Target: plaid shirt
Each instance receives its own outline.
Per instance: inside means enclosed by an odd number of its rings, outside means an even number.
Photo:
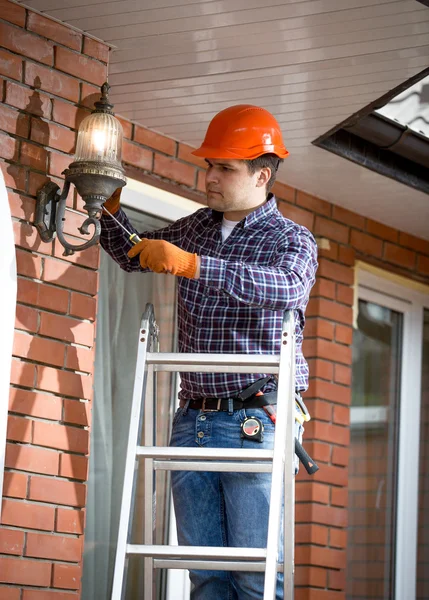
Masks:
[[[203,353],[279,354],[280,340],[283,312],[287,309],[294,309],[296,322],[296,388],[302,391],[308,388],[308,367],[302,353],[303,330],[305,321],[304,315],[317,267],[317,247],[314,238],[307,229],[282,216],[277,208],[275,197],[270,195],[267,202],[238,223],[228,238],[223,243],[221,232],[222,214],[207,208],[203,208],[158,231],[138,233],[141,238],[163,239],[201,257],[200,279],[178,278],[178,323],[180,352]],[[182,373],[180,397],[187,400],[208,397],[231,398],[264,374]],[[143,271],[139,263],[139,256],[129,260],[127,253],[132,245],[126,234],[110,216],[102,216],[101,246],[126,271]],[[136,232],[123,210],[114,215],[129,231]],[[276,386],[273,381],[263,389],[268,392]]]

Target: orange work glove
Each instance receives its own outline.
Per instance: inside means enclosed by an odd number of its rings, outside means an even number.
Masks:
[[[129,250],[128,255],[131,259],[139,254],[139,260],[142,268],[148,268],[157,273],[170,273],[174,275],[190,278],[194,278],[197,268],[197,255],[192,253],[187,252],[164,240],[155,240],[143,239]]]
[[[114,214],[119,211],[120,207],[120,199],[122,188],[117,188],[110,198],[104,203],[104,205],[109,212],[110,214]]]

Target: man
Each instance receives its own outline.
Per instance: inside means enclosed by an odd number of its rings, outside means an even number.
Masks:
[[[222,111],[211,120],[203,145],[193,152],[207,161],[206,186],[208,208],[204,208],[159,231],[139,234],[144,239],[133,247],[118,224],[111,217],[103,216],[101,242],[104,249],[127,271],[154,271],[178,276],[179,352],[279,354],[283,311],[294,309],[296,320],[296,389],[301,392],[308,387],[308,367],[301,350],[305,311],[317,267],[316,241],[308,230],[283,217],[277,209],[275,197],[269,193],[279,165],[288,155],[277,121],[267,110],[249,105],[237,105]],[[270,474],[250,473],[212,473],[179,471],[172,474],[172,486],[180,545],[254,547],[266,547],[270,486]],[[181,377],[180,406],[174,418],[171,445],[185,446],[269,448],[273,445],[274,425],[261,405],[249,410],[239,396],[247,389],[253,408],[262,390],[263,397],[275,397],[275,380],[262,374],[182,373]],[[190,574],[193,585],[192,600],[257,600],[263,596],[263,573],[229,572],[194,570]],[[255,416],[264,427],[263,442],[242,437],[241,425],[248,416]],[[120,208],[118,191],[105,205],[129,231],[135,231]],[[278,575],[277,600],[283,598],[282,575]]]

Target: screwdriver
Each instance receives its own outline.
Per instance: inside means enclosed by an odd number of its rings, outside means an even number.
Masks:
[[[127,233],[132,244],[135,245],[141,241],[141,238],[136,233],[132,233],[125,228],[119,220],[115,218],[115,216],[109,212],[107,208],[103,205],[103,210],[111,217],[112,217],[119,226]]]

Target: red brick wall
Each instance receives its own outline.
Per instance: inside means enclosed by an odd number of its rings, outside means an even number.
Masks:
[[[15,229],[19,278],[16,329],[12,377],[2,527],[0,531],[0,598],[11,600],[71,600],[79,597],[90,429],[94,340],[98,278],[98,248],[65,258],[58,243],[43,244],[33,226],[36,191],[50,178],[62,184],[61,171],[68,166],[75,142],[77,126],[92,104],[106,73],[108,48],[77,32],[5,0],[0,1],[0,164],[6,179]],[[429,244],[280,183],[274,187],[282,213],[302,224],[330,242],[328,250],[321,250],[318,277],[308,309],[305,349],[311,368],[311,386],[306,396],[313,418],[306,428],[307,447],[322,468],[312,479],[301,470],[297,482],[296,531],[296,600],[345,600],[345,565],[352,326],[353,266],[357,257],[418,280],[429,281]],[[123,155],[129,176],[203,202],[204,162],[190,155],[190,147],[122,120],[125,136]],[[81,201],[71,192],[65,232],[73,234],[80,220]]]

